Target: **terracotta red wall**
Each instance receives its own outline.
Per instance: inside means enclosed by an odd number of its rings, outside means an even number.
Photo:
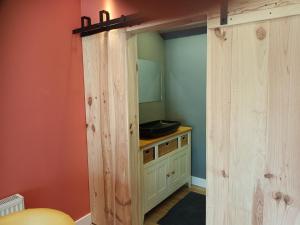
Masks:
[[[0,0],[0,26],[1,30],[0,41],[0,145],[0,198],[16,193],[24,194],[26,207],[48,207],[58,209],[70,214],[73,218],[77,219],[89,212],[88,180],[84,106],[81,42],[79,37],[71,34],[73,28],[80,26],[81,6],[80,0],[58,0],[54,1],[40,0]]]
[[[108,10],[110,13],[112,18],[120,17],[123,13],[125,15],[130,14],[135,12],[135,10],[127,5],[125,4],[123,0],[82,0],[82,15],[91,17],[92,21],[92,23],[97,23],[99,20],[98,12],[101,10]]]

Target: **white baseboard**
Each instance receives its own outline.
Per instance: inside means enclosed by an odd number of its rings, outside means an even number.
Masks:
[[[77,225],[91,225],[92,223],[91,217],[91,213],[88,214],[82,217],[75,222],[76,224]]]
[[[192,184],[203,188],[206,188],[207,184],[206,185],[206,180],[204,179],[192,176]]]

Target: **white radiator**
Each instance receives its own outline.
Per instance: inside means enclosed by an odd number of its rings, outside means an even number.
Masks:
[[[10,196],[6,198],[0,200],[0,216],[4,216],[14,212],[16,212],[20,211],[24,209],[24,197],[18,194],[17,194]]]

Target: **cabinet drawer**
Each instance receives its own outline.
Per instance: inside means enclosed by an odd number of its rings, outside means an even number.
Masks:
[[[143,151],[143,161],[145,165],[147,163],[154,160],[155,158],[155,148],[153,147],[148,149],[147,149]]]
[[[177,149],[178,147],[178,139],[176,139],[178,138],[174,139],[159,145],[158,148],[158,156],[160,157],[164,155]]]
[[[181,147],[188,145],[188,134],[184,134],[186,135],[181,136]]]

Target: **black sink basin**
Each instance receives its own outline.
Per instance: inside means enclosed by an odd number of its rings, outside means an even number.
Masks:
[[[180,125],[180,122],[175,121],[157,120],[158,121],[154,121],[146,123],[140,124],[139,128],[140,132],[140,138],[143,139],[147,139],[156,138],[170,134],[176,132],[176,131]]]

